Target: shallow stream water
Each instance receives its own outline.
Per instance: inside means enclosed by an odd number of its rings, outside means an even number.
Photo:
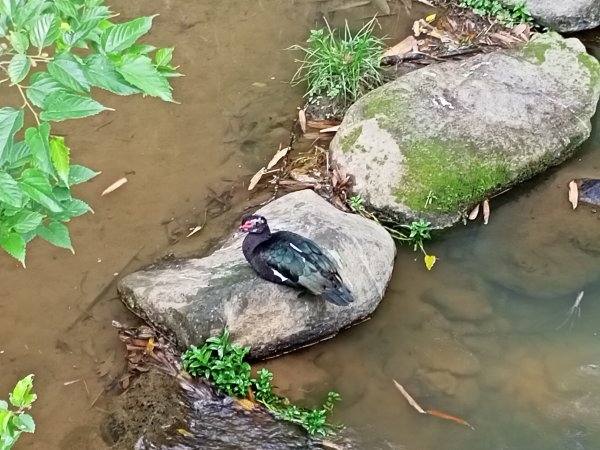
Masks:
[[[108,448],[98,433],[106,403],[96,401],[107,382],[122,366],[122,348],[110,320],[136,323],[117,298],[113,279],[172,252],[179,256],[203,251],[237,221],[241,209],[249,204],[242,185],[287,140],[294,110],[302,103],[302,88],[286,84],[296,67],[287,46],[303,41],[325,11],[336,26],[346,18],[355,26],[376,13],[374,5],[331,11],[357,2],[301,0],[155,1],[117,1],[110,4],[124,19],[160,12],[148,41],[161,46],[176,46],[175,61],[187,76],[173,81],[178,106],[151,99],[127,98],[98,94],[102,102],[117,110],[85,120],[65,123],[60,130],[73,150],[74,161],[104,172],[97,179],[78,188],[77,194],[97,211],[74,221],[70,227],[76,251],[74,256],[38,240],[30,246],[26,271],[7,256],[0,256],[3,283],[0,292],[0,399],[24,375],[35,372],[35,389],[39,396],[32,412],[37,424],[36,434],[22,438],[16,448],[71,449]],[[441,259],[429,273],[418,255],[400,247],[393,280],[375,317],[329,341],[267,363],[283,393],[308,404],[320,401],[328,390],[343,394],[335,419],[356,430],[367,443],[386,439],[392,448],[425,450],[446,449],[594,449],[600,447],[600,279],[600,214],[586,206],[571,211],[565,188],[571,178],[600,177],[600,136],[596,131],[576,159],[494,200],[490,224],[470,223],[444,234],[427,249]],[[466,419],[475,429],[413,411],[395,388],[391,379],[396,379],[427,409],[435,409]],[[400,7],[399,14],[381,21],[387,34],[401,38],[408,34],[413,22]],[[123,175],[130,181],[120,189],[100,199],[101,191]],[[202,223],[208,214],[207,228],[186,240],[187,229]],[[580,291],[585,291],[579,310],[566,316]],[[419,8],[413,15],[420,17],[427,11]]]

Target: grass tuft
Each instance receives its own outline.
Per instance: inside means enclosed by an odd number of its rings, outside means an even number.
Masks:
[[[296,44],[289,49],[303,51],[305,55],[304,59],[296,61],[302,64],[292,78],[292,84],[307,83],[308,87],[306,95],[313,104],[319,97],[327,97],[342,105],[347,105],[352,103],[365,93],[382,84],[382,79],[380,75],[380,59],[383,52],[384,45],[381,39],[372,34],[377,20],[373,18],[354,34],[350,31],[347,21],[341,37],[338,30],[332,29],[326,20],[326,29],[311,30],[307,48]]]

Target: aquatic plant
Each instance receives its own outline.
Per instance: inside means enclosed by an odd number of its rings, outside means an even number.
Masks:
[[[0,108],[0,247],[25,265],[26,246],[36,235],[54,245],[74,251],[65,223],[92,210],[88,204],[71,196],[71,187],[97,176],[97,172],[83,166],[71,164],[71,151],[63,137],[53,135],[50,123],[91,116],[110,109],[92,98],[92,88],[100,88],[119,95],[143,94],[173,101],[168,77],[179,75],[171,64],[173,48],[158,48],[145,44],[136,44],[137,40],[150,30],[154,16],[142,17],[123,23],[112,23],[115,16],[101,0],[8,0],[0,2],[0,69],[5,76],[0,82],[15,90],[22,102],[20,107],[7,106]],[[36,123],[22,130],[25,122]]]
[[[424,263],[429,271],[438,260],[435,255],[429,255],[424,248],[424,242],[431,239],[431,223],[421,219],[414,221],[409,224],[393,223],[382,223],[376,215],[372,212],[367,210],[364,205],[364,199],[357,195],[349,198],[348,205],[353,212],[378,223],[383,226],[394,239],[402,243],[407,243],[412,246],[414,251],[420,250],[424,256]],[[408,234],[405,233],[402,229],[408,230]]]
[[[35,431],[35,424],[32,417],[24,411],[31,408],[32,403],[36,400],[37,396],[35,393],[31,392],[33,387],[33,375],[30,374],[18,382],[9,397],[10,403],[15,409],[9,409],[9,403],[0,399],[0,450],[10,450],[23,432],[32,433]]]
[[[490,16],[497,20],[500,23],[508,27],[512,27],[521,23],[534,23],[534,20],[527,10],[525,2],[520,2],[513,5],[506,5],[497,0],[461,0],[459,4],[464,7],[470,8],[477,14],[484,16]]]
[[[213,382],[217,388],[228,395],[244,399],[251,399],[262,404],[279,418],[300,425],[311,435],[325,435],[329,434],[338,427],[327,422],[328,417],[333,410],[334,402],[341,400],[340,394],[333,392],[329,392],[325,401],[320,409],[307,409],[292,404],[289,400],[274,393],[272,384],[273,374],[265,368],[258,371],[258,378],[252,378],[250,364],[244,360],[251,347],[241,347],[229,342],[229,332],[226,328],[221,336],[209,338],[202,347],[192,346],[182,355],[182,362],[185,370],[193,376],[202,376]]]
[[[311,30],[307,41],[308,47],[293,45],[290,49],[299,50],[305,53],[304,59],[295,61],[302,63],[292,79],[292,84],[307,83],[308,87],[306,94],[310,102],[315,102],[321,97],[326,97],[344,105],[352,103],[365,93],[381,84],[382,80],[380,74],[380,60],[384,46],[381,39],[372,34],[376,23],[375,17],[354,34],[350,31],[347,21],[342,35],[336,30],[331,28],[327,20],[325,29]]]

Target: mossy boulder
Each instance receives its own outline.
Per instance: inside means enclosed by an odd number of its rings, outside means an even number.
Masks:
[[[464,61],[443,63],[410,73],[367,94],[349,109],[331,146],[332,160],[352,174],[355,194],[361,195],[370,207],[401,222],[419,219],[429,220],[435,228],[444,228],[456,223],[473,205],[568,159],[591,134],[590,119],[594,114],[600,94],[600,65],[577,39],[565,39],[554,32],[538,36],[521,48],[479,55]]]
[[[513,5],[524,2],[527,10],[539,24],[546,26],[561,32],[572,32],[590,29],[600,26],[600,2],[597,0],[501,0],[501,2],[507,5]]]

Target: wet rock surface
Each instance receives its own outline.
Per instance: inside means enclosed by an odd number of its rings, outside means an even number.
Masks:
[[[332,159],[354,177],[354,191],[382,215],[404,223],[420,218],[430,221],[435,228],[445,228],[455,223],[476,203],[568,159],[591,133],[590,119],[595,111],[600,93],[600,66],[577,39],[565,39],[554,32],[538,36],[521,48],[480,55],[461,61],[443,63],[412,72],[365,95],[349,109],[331,145]]]
[[[594,179],[587,178],[583,179],[574,180],[577,182],[579,190],[579,201],[585,203],[593,205],[600,206],[600,179]]]
[[[594,28],[600,25],[600,3],[596,0],[525,0],[526,9],[534,18],[540,24],[561,32],[572,32],[590,29]],[[513,5],[524,2],[522,0],[501,0],[502,4]]]
[[[242,236],[230,238],[219,250],[204,258],[173,261],[129,275],[119,283],[119,291],[125,304],[136,314],[174,339],[180,347],[201,343],[208,337],[220,334],[224,326],[229,329],[233,341],[241,346],[251,345],[253,358],[272,356],[331,337],[340,331],[372,314],[382,298],[391,276],[395,254],[395,244],[389,235],[380,225],[359,216],[344,213],[336,209],[312,191],[307,190],[285,195],[256,212],[268,218],[272,231],[289,230],[312,239],[330,254],[339,266],[340,273],[354,295],[355,301],[347,308],[338,307],[308,294],[299,297],[297,290],[268,282],[258,277],[244,258],[241,250]]]

